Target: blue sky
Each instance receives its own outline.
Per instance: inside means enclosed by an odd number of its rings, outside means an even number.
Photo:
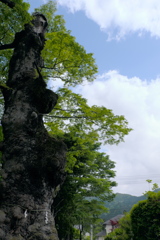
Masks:
[[[116,162],[117,181],[119,185],[113,190],[116,192],[127,193],[136,195],[140,195],[149,189],[145,179],[151,179],[155,182],[160,184],[160,172],[159,168],[160,154],[160,58],[160,2],[157,0],[123,0],[123,2],[119,0],[58,0],[58,14],[63,15],[68,29],[72,31],[72,34],[80,44],[84,46],[87,52],[93,53],[97,63],[99,70],[96,80],[91,84],[87,84],[78,87],[74,89],[88,99],[89,104],[103,105],[108,108],[113,109],[114,114],[124,115],[129,122],[129,126],[134,129],[125,139],[125,142],[115,146],[104,146],[102,150],[109,154],[111,159]],[[31,10],[35,7],[40,6],[45,0],[30,0]]]
[[[157,74],[160,74],[160,42],[155,38],[151,38],[149,34],[146,33],[144,36],[140,37],[134,33],[128,35],[125,39],[108,41],[108,36],[107,31],[100,30],[100,27],[92,20],[87,18],[82,10],[72,14],[70,13],[68,8],[59,6],[58,13],[63,15],[66,21],[66,25],[68,29],[72,30],[72,35],[75,36],[78,42],[85,47],[86,50],[93,53],[99,68],[99,73],[102,73],[111,69],[116,69],[122,74],[126,75],[130,77],[137,76],[141,77],[141,79],[149,79],[157,76]]]

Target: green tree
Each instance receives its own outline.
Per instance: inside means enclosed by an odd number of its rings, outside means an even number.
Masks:
[[[100,218],[100,214],[108,210],[104,206],[104,201],[113,199],[114,195],[112,192],[112,187],[117,185],[115,182],[110,179],[115,177],[115,173],[113,170],[115,165],[113,161],[111,161],[107,155],[98,151],[101,144],[97,141],[98,137],[96,132],[92,132],[86,133],[82,131],[78,132],[74,131],[79,127],[75,126],[70,129],[70,134],[63,134],[63,139],[67,146],[68,150],[68,160],[67,171],[69,171],[65,182],[62,187],[60,192],[55,200],[55,206],[56,222],[58,226],[60,239],[66,238],[67,234],[71,233],[74,225],[83,225],[83,231],[90,231],[90,225],[98,223],[98,219]]]
[[[134,235],[133,240],[143,240],[148,239],[146,240],[160,239],[160,224],[159,226],[160,220],[159,222],[160,214],[160,192],[155,193],[149,191],[147,200],[140,201],[138,204],[134,205],[134,206],[131,211],[131,222],[133,234]]]
[[[154,191],[159,188],[159,185],[156,183],[154,183],[152,187],[153,192]]]
[[[145,181],[148,182],[149,186],[149,191],[145,191],[144,195],[148,196],[148,192],[149,194],[151,190],[154,191],[159,188],[159,187],[157,183],[153,183],[152,187],[152,189],[150,185],[152,182],[152,180],[148,179]],[[151,188],[151,189],[150,190],[150,188]]]
[[[148,179],[145,181],[148,182],[149,186],[149,192],[150,190],[150,185],[152,182],[152,180]]]
[[[64,82],[65,86],[75,86],[81,83],[85,80],[89,81],[93,81],[95,78],[95,73],[97,73],[97,67],[95,63],[95,59],[93,58],[93,54],[86,52],[83,46],[76,42],[75,37],[72,36],[70,31],[66,29],[64,20],[62,16],[56,14],[56,7],[55,2],[51,1],[43,5],[35,11],[39,11],[46,15],[49,25],[48,32],[45,37],[47,41],[46,42],[45,47],[42,52],[42,56],[44,60],[43,72],[43,76],[47,78],[52,77],[55,79],[59,78]]]
[[[13,52],[11,48],[10,43],[14,41],[15,33],[21,31],[26,23],[30,22],[31,18],[30,14],[28,13],[29,5],[28,3],[24,2],[22,1],[24,0],[12,0],[14,1],[2,0],[4,1],[0,1],[0,31],[1,35],[0,40],[0,48],[1,52],[0,59],[0,81],[2,82],[6,82],[8,75],[8,69],[9,61],[11,57]]]
[[[65,22],[63,17],[55,14],[56,7],[54,2],[50,1],[50,2],[35,10],[41,12],[49,17],[49,22],[50,26],[46,35],[46,44],[42,54],[44,61],[44,66],[42,66],[43,74],[46,80],[51,79],[55,81],[60,78],[64,84],[64,86],[56,91],[59,97],[57,106],[54,109],[50,115],[47,115],[46,120],[50,122],[54,120],[54,131],[58,131],[61,129],[66,132],[70,131],[69,127],[73,125],[81,126],[82,131],[91,131],[96,129],[96,131],[99,135],[99,140],[102,140],[110,144],[116,144],[123,141],[125,135],[126,135],[132,130],[128,127],[128,123],[124,116],[115,115],[111,110],[101,106],[89,106],[86,99],[85,99],[80,95],[73,92],[74,88],[85,81],[93,81],[97,72],[97,67],[92,53],[86,53],[85,49],[80,44],[75,41],[75,39],[65,27]],[[67,124],[65,123],[67,118]]]

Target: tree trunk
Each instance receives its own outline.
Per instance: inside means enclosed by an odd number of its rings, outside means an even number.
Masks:
[[[47,20],[43,15],[37,13],[34,18],[33,25],[26,25],[25,30],[16,34],[13,44],[14,52],[10,62],[9,76],[7,83],[7,87],[3,89],[3,93],[5,101],[5,108],[2,120],[2,124],[4,137],[3,150],[3,158],[2,179],[0,187],[0,240],[34,240],[41,240],[58,239],[52,209],[53,200],[59,187],[63,182],[65,178],[64,168],[65,164],[65,158],[66,148],[64,143],[53,138],[47,133],[43,123],[43,114],[48,113],[53,109],[57,101],[57,95],[50,90],[46,89],[46,85],[40,73],[40,69],[42,62],[40,54],[45,42],[44,33],[47,26]]]

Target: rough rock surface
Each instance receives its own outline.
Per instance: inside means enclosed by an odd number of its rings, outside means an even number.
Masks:
[[[43,15],[36,13],[33,25],[26,25],[25,30],[16,34],[13,44],[14,52],[10,62],[10,67],[7,85],[9,88],[4,89],[3,93],[5,101],[5,108],[2,120],[2,124],[4,137],[3,149],[3,157],[2,180],[0,186],[0,240],[57,240],[58,238],[53,216],[52,207],[54,198],[59,187],[63,182],[65,178],[65,171],[64,173],[66,148],[63,142],[57,140],[51,137],[46,130],[43,123],[43,114],[51,112],[57,101],[57,95],[52,91],[47,89],[39,70],[42,64],[42,60],[40,54],[45,42],[44,33],[47,26],[47,20]]]

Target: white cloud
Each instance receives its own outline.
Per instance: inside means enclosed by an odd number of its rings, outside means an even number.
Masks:
[[[101,106],[103,105],[108,108],[113,110],[114,113],[120,115],[124,115],[128,121],[130,127],[134,129],[125,139],[125,142],[120,144],[117,146],[104,146],[103,151],[106,150],[112,160],[116,162],[117,179],[119,186],[114,190],[117,192],[128,193],[138,195],[140,195],[149,189],[145,179],[151,179],[155,182],[160,184],[160,172],[159,168],[160,156],[160,101],[160,78],[149,82],[140,79],[136,77],[130,79],[125,76],[120,75],[117,71],[110,71],[97,77],[96,81],[91,84],[85,85],[77,89],[84,97],[88,99],[89,104],[93,105],[94,104]]]
[[[56,92],[59,88],[63,88],[64,86],[64,82],[59,78],[50,78],[48,82],[48,83],[47,87],[53,91]]]
[[[140,35],[144,31],[150,32],[151,35],[155,36],[160,37],[160,4],[159,0],[122,0],[124,1],[116,0],[61,0],[57,0],[58,4],[65,6],[69,8],[71,12],[75,12],[81,10],[85,11],[87,17],[95,21],[102,29],[107,30],[110,38],[116,38],[118,39],[122,37],[131,32],[139,31]]]

